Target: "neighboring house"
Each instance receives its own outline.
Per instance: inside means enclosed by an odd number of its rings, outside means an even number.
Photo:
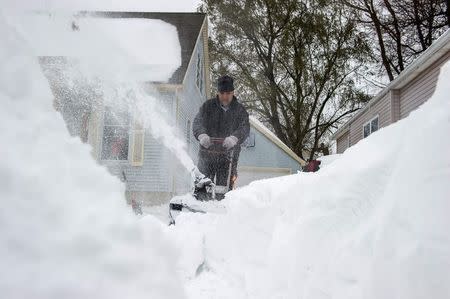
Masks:
[[[250,116],[250,134],[243,147],[240,156],[238,168],[238,174],[237,187],[243,186],[257,179],[262,179],[291,174],[301,171],[301,167],[305,165],[305,161],[297,155],[272,132],[254,117]]]
[[[191,185],[189,172],[182,167],[172,153],[167,149],[146,130],[133,122],[133,115],[125,110],[119,115],[116,110],[113,116],[108,106],[91,107],[82,98],[94,96],[88,87],[72,89],[58,84],[58,73],[47,74],[55,97],[56,108],[61,112],[71,134],[75,136],[80,136],[83,141],[92,145],[94,157],[112,173],[126,182],[127,199],[141,201],[147,204],[157,204],[165,202],[174,195],[189,192]],[[192,133],[192,122],[202,103],[210,97],[208,37],[208,26],[206,14],[200,13],[96,12],[94,17],[105,18],[137,18],[158,19],[174,25],[177,29],[181,48],[181,65],[167,82],[150,82],[157,90],[159,99],[170,114],[166,117],[171,124],[178,129],[179,135],[186,141],[188,153],[196,163],[199,146]],[[260,123],[252,117],[251,124],[251,135],[242,151],[239,166],[238,186],[242,186],[253,180],[293,173],[301,169],[302,160]],[[60,57],[40,57],[44,69],[50,69],[54,72],[54,68],[45,67]],[[55,65],[64,65],[59,61]]]
[[[395,122],[408,116],[410,112],[416,109],[431,97],[435,89],[441,66],[450,59],[450,30],[448,30],[438,39],[394,80],[368,103],[364,108],[359,111],[348,121],[342,126],[338,130],[331,138],[336,141],[337,153],[343,153],[346,149],[372,133]]]

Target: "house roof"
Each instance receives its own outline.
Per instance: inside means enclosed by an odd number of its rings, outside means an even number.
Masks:
[[[168,23],[174,25],[178,31],[178,35],[181,48],[181,65],[173,74],[167,83],[174,84],[182,84],[185,75],[194,49],[199,35],[206,17],[206,13],[190,13],[186,12],[180,13],[152,12],[139,12],[101,11],[89,12],[85,11],[77,14],[77,16],[88,16],[112,18],[137,18],[158,19]]]
[[[249,116],[250,125],[262,134],[276,145],[292,158],[302,165],[302,166],[306,165],[306,162],[297,155],[271,131],[262,123],[253,116]]]
[[[426,50],[381,91],[375,96],[361,109],[355,114],[330,137],[335,140],[348,131],[351,123],[386,95],[389,91],[402,88],[418,76],[422,72],[446,53],[450,50],[450,28],[444,33]]]

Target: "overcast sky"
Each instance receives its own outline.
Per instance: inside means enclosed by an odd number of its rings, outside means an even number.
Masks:
[[[164,12],[194,12],[201,1],[199,0],[31,0],[14,0],[16,1],[6,0],[6,7],[11,8],[22,8],[34,10],[105,10],[128,11],[141,11]],[[4,0],[1,1],[3,4]]]

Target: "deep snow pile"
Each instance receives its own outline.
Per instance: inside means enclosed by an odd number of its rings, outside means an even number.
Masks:
[[[33,48],[33,53],[38,56],[66,57],[75,58],[84,63],[82,71],[91,75],[107,76],[119,80],[125,78],[130,81],[140,82],[138,81],[166,82],[181,64],[181,49],[176,28],[172,25],[160,20],[131,18],[126,19],[112,18],[74,17],[72,13],[36,14],[16,12],[15,17],[10,17],[16,29]]]
[[[149,217],[138,221],[124,201],[124,186],[104,168],[97,165],[90,155],[90,148],[78,139],[70,137],[62,119],[52,106],[53,97],[31,48],[7,21],[0,11],[0,33],[2,40],[0,47],[0,104],[0,139],[2,143],[0,150],[0,197],[2,201],[0,212],[0,293],[3,298],[183,298],[183,292],[175,272],[175,264],[178,254],[172,243],[164,234],[164,227],[156,219]]]
[[[390,298],[448,298],[450,291],[450,210],[450,141],[448,137],[450,130],[450,62],[443,68],[434,97],[406,119],[377,132],[346,151],[341,157],[317,173],[304,173],[256,182],[228,194],[224,202],[227,207],[227,215],[202,215],[194,214],[178,216],[173,235],[184,248],[180,261],[190,298],[365,298],[369,299]]]
[[[331,154],[333,155],[328,155],[319,157],[319,158],[317,159],[321,161],[320,168],[320,169],[324,169],[322,168],[327,167],[334,162],[340,158],[341,154]]]
[[[443,70],[435,97],[406,119],[373,134],[317,173],[306,173],[260,181],[230,193],[225,201],[227,214],[192,214],[179,216],[176,227],[165,228],[152,216],[137,221],[123,199],[124,186],[95,163],[89,153],[89,147],[69,136],[62,119],[52,108],[52,96],[35,58],[30,56],[32,50],[0,15],[0,32],[2,39],[0,50],[0,118],[2,146],[0,150],[0,197],[3,205],[0,211],[0,292],[4,298],[183,298],[183,287],[191,298],[425,298],[446,298],[450,292],[450,184],[450,140],[444,138],[450,130],[450,87],[447,83],[450,77],[450,64]],[[139,107],[144,111],[151,106]]]

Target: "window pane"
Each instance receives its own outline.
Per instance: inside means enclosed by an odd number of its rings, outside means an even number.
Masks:
[[[246,138],[242,144],[242,147],[246,148],[251,147],[255,147],[255,136],[254,132],[250,132],[248,137]]]
[[[378,130],[378,117],[374,119],[371,122],[371,131],[372,133]]]
[[[367,123],[369,124],[364,125],[363,130],[364,138],[365,138],[370,135],[370,123]]]
[[[124,127],[106,126],[105,125],[104,130],[102,146],[102,160],[128,160],[128,151],[129,139],[128,128]]]

